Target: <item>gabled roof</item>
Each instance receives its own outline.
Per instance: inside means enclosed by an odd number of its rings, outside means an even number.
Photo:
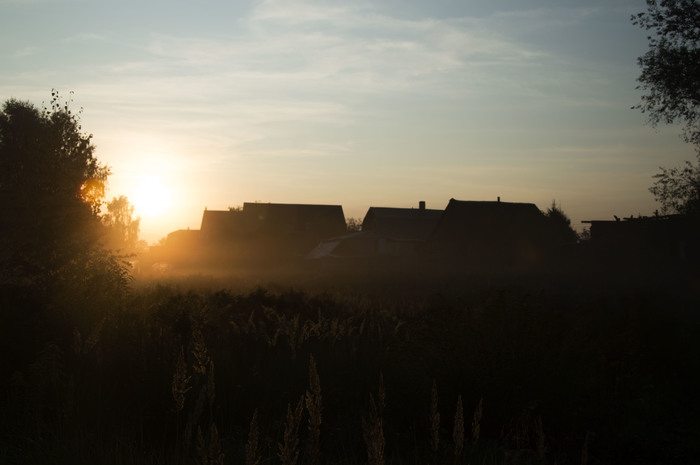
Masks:
[[[529,203],[517,203],[485,201],[462,201],[451,199],[432,236],[429,241],[429,250],[453,253],[460,255],[479,256],[486,259],[490,257],[505,258],[519,254],[526,248],[540,248],[546,227],[546,218],[536,205]]]
[[[537,221],[545,216],[537,206],[531,203],[516,203],[496,201],[462,201],[451,199],[440,222],[441,226],[449,225],[453,227],[463,226],[488,228],[496,226],[519,225],[525,222]]]
[[[385,237],[411,239],[424,240],[428,238],[438,223],[443,213],[442,210],[427,209],[374,207],[370,207],[364,218],[362,225],[362,231],[372,231]]]
[[[229,236],[241,231],[242,228],[240,211],[232,210],[211,210],[205,209],[202,218],[202,222],[200,228],[203,239],[208,240],[216,239]]]
[[[315,232],[330,236],[346,233],[346,225],[342,206],[336,205],[283,204],[271,203],[244,203],[243,212],[247,227],[251,230],[260,231],[298,233]]]
[[[346,232],[345,218],[341,206],[326,205],[286,204],[262,203],[251,203],[245,202],[242,209],[217,211],[205,209],[202,219],[201,231],[204,240],[225,240],[239,235],[256,234],[276,235],[303,234],[318,238],[332,237]]]
[[[197,247],[200,243],[200,230],[182,229],[168,233],[166,240],[166,246],[170,248],[183,247]]]

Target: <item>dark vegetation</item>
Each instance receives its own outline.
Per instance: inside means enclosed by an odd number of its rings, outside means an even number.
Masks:
[[[633,107],[648,116],[648,122],[653,126],[662,123],[670,124],[677,123],[682,125],[682,138],[693,146],[700,157],[700,3],[694,0],[647,0],[647,10],[631,17],[632,22],[648,32],[649,50],[637,60],[641,69],[638,88],[644,91],[641,103]],[[700,167],[687,161],[683,167],[662,168],[650,190],[662,207],[662,213],[678,213],[700,217]]]
[[[134,283],[128,291],[74,292],[45,301],[19,285],[2,288],[2,425],[0,455],[2,463],[214,463],[245,463],[250,423],[255,414],[258,431],[256,453],[264,463],[289,463],[279,457],[287,428],[286,412],[312,391],[309,378],[310,359],[315,361],[322,405],[318,444],[320,463],[366,463],[368,447],[362,432],[375,435],[369,425],[382,377],[385,398],[380,417],[384,463],[510,463],[517,455],[526,463],[580,463],[585,452],[589,463],[689,463],[698,457],[697,428],[700,348],[697,298],[678,281],[665,281],[659,276],[606,275],[534,276],[414,276],[365,272],[360,278],[349,272],[335,276],[308,274],[285,291],[284,276],[257,276],[250,279],[274,279],[257,288],[235,280],[190,277],[168,283]],[[298,431],[299,463],[310,463],[310,415],[304,406]],[[454,458],[457,397],[461,396],[466,433],[461,457]],[[436,382],[439,420],[432,428],[431,389]],[[474,411],[481,401],[482,407],[478,440],[472,430]],[[436,430],[438,440],[435,452],[431,438]]]

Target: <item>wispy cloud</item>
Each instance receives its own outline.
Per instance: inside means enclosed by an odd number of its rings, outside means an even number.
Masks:
[[[89,81],[79,87],[101,99],[99,106],[124,115],[123,124],[147,124],[151,130],[177,134],[185,131],[217,146],[222,153],[234,146],[240,152],[285,156],[315,156],[324,150],[309,147],[326,147],[331,155],[334,142],[324,134],[324,127],[350,126],[366,118],[397,118],[391,102],[395,99],[422,100],[453,108],[452,115],[476,122],[484,119],[484,108],[491,107],[495,116],[527,104],[534,109],[546,106],[589,108],[610,106],[610,100],[587,91],[602,79],[600,70],[578,67],[572,58],[553,55],[521,39],[527,28],[563,27],[597,11],[584,9],[511,12],[479,18],[470,17],[405,19],[380,14],[369,4],[332,5],[310,1],[265,1],[236,23],[228,34],[189,33],[149,35],[146,42],[122,40],[121,46],[137,49],[142,58],[115,62],[85,71]],[[315,129],[302,134],[312,140],[286,141],[297,145],[273,149],[256,147],[257,142],[298,131],[301,125]],[[80,37],[115,44],[115,39],[107,34],[96,37],[87,34]]]
[[[39,47],[33,46],[28,46],[18,49],[10,55],[14,58],[23,58],[38,54],[40,50]]]

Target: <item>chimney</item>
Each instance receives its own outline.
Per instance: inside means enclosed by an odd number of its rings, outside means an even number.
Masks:
[[[419,209],[421,210],[425,210],[425,205],[426,207],[425,201],[419,201]]]

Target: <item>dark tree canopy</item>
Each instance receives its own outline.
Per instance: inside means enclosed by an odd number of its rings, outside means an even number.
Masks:
[[[347,232],[360,232],[362,229],[362,225],[363,219],[359,218],[350,217],[346,219]]]
[[[662,213],[667,214],[671,213],[697,217],[700,217],[700,167],[694,165],[687,161],[684,167],[680,168],[661,168],[661,173],[654,176],[655,180],[654,185],[649,189],[655,198],[662,205]]]
[[[632,16],[632,22],[649,32],[649,51],[637,60],[642,70],[638,80],[640,89],[645,91],[640,104],[635,107],[648,115],[650,124],[667,123],[680,123],[684,125],[683,132],[684,139],[700,150],[700,2],[696,0],[647,0],[648,11]]]
[[[127,197],[122,196],[112,198],[114,199],[106,204],[107,211],[102,217],[105,228],[105,246],[110,249],[127,255],[136,253],[138,250],[139,242],[138,237],[140,226],[140,218],[134,216],[134,206],[130,204]]]
[[[40,110],[30,103],[13,99],[5,101],[0,114],[0,209],[3,219],[3,225],[0,231],[0,277],[3,281],[20,278],[32,280],[62,273],[79,259],[87,257],[97,249],[102,232],[99,211],[109,170],[95,159],[91,136],[83,133],[77,116],[54,90],[50,107]]]
[[[571,225],[571,220],[563,210],[560,205],[557,205],[555,200],[553,200],[551,207],[548,208],[545,214],[549,224],[552,237],[550,238],[550,242],[556,245],[571,245],[576,243],[578,239],[578,235]]]

